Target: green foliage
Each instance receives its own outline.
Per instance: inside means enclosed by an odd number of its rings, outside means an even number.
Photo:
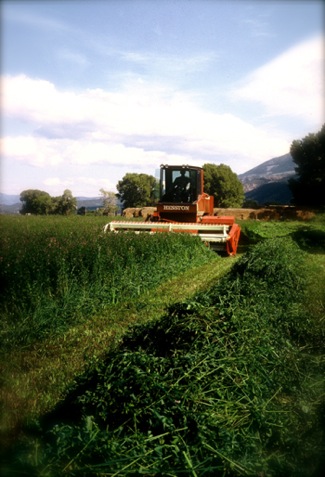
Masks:
[[[259,205],[258,201],[253,199],[246,199],[246,197],[242,205],[243,208],[249,208],[258,209]]]
[[[117,211],[118,208],[117,203],[117,198],[115,193],[108,191],[107,191],[102,188],[101,187],[100,191],[103,201],[103,213],[106,215],[114,215]]]
[[[157,185],[156,183],[156,179],[152,176],[145,174],[127,173],[122,180],[118,182],[117,187],[118,192],[117,196],[121,201],[125,208],[132,207],[143,207],[153,205],[155,201],[155,194]]]
[[[47,192],[36,190],[29,189],[24,191],[20,195],[20,201],[23,203],[21,211],[22,214],[46,215],[50,213],[52,209],[52,201],[51,197]]]
[[[23,191],[20,195],[20,200],[23,204],[21,210],[21,214],[46,215],[53,214],[64,215],[68,215],[76,212],[76,207],[77,201],[72,195],[71,191],[67,189],[64,192],[62,196],[52,197],[46,192],[38,190],[33,190],[32,189]]]
[[[49,217],[3,217],[1,224],[1,259],[0,282],[2,292],[0,298],[2,346],[3,350],[14,343],[25,344],[53,333],[59,333],[70,326],[106,309],[119,302],[137,297],[168,278],[200,263],[207,262],[213,255],[198,238],[181,234],[175,235],[159,234],[152,236],[144,234],[140,236],[129,233],[116,235],[102,232],[103,218],[89,218],[77,216],[71,218]]]
[[[298,178],[294,178],[289,181],[289,185],[293,195],[295,204],[300,205],[318,207],[323,207],[325,203],[325,123],[317,134],[310,134],[301,140],[293,140],[291,147],[290,152],[296,165],[296,171]]]
[[[77,199],[73,197],[72,193],[70,190],[66,189],[63,194],[62,196],[59,196],[52,199],[53,203],[52,213],[54,214],[63,215],[69,215],[76,212],[77,206]]]
[[[286,237],[265,240],[254,247],[235,264],[231,272],[211,288],[184,303],[173,306],[162,320],[137,327],[127,335],[119,348],[108,354],[104,361],[95,361],[63,403],[40,424],[40,431],[31,438],[34,444],[18,455],[24,468],[43,476],[148,475],[237,476],[282,475],[300,477],[313,476],[321,453],[321,428],[317,419],[315,395],[312,387],[306,385],[310,362],[299,348],[305,329],[312,327],[312,317],[305,316],[305,272],[304,255],[296,244]]]
[[[236,174],[232,171],[230,167],[223,164],[218,165],[212,164],[206,164],[203,166],[204,172],[204,189],[209,195],[213,195],[215,207],[221,207],[225,208],[232,207],[241,207],[244,200],[244,195],[243,186]]]

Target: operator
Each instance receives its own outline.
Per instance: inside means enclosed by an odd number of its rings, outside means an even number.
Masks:
[[[173,188],[174,194],[175,194],[183,201],[188,201],[188,195],[190,187],[190,181],[189,177],[185,176],[186,170],[182,170],[180,171],[181,175],[176,178],[173,183]]]

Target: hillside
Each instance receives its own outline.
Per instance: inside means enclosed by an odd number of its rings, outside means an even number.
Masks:
[[[290,205],[292,198],[292,194],[287,181],[273,181],[271,182],[267,182],[261,185],[255,189],[253,189],[245,193],[246,200],[251,200],[256,202],[261,205],[275,205],[279,204],[284,205]]]
[[[290,204],[292,197],[291,191],[288,186],[288,180],[295,175],[295,165],[289,152],[288,154],[271,159],[244,173],[238,176],[243,185],[246,199],[253,200],[262,205],[271,203],[276,204]]]

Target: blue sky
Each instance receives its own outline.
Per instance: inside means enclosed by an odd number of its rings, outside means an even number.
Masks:
[[[127,172],[154,174],[162,163],[201,165],[208,163],[229,165],[235,173],[240,174],[267,160],[287,153],[293,140],[319,130],[324,122],[323,83],[324,2],[320,0],[252,0],[91,0],[43,0],[33,1],[1,0],[1,84],[2,131],[1,148],[1,193],[16,194],[31,188],[44,190],[53,195],[60,195],[69,188],[75,196],[97,196],[101,188],[112,191]]]

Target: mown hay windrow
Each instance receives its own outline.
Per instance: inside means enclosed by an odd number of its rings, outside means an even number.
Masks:
[[[302,253],[289,239],[267,240],[256,246],[236,264],[230,275],[210,289],[191,300],[174,306],[164,318],[154,323],[132,329],[118,349],[110,353],[104,361],[96,362],[64,403],[42,423],[40,434],[34,438],[40,456],[36,468],[47,469],[47,475],[151,475],[234,476],[244,475],[291,476],[311,476],[315,471],[320,452],[321,432],[312,400],[306,410],[304,398],[307,368],[298,344],[308,324],[304,315],[303,301],[305,286]],[[29,464],[36,469],[30,458]]]

